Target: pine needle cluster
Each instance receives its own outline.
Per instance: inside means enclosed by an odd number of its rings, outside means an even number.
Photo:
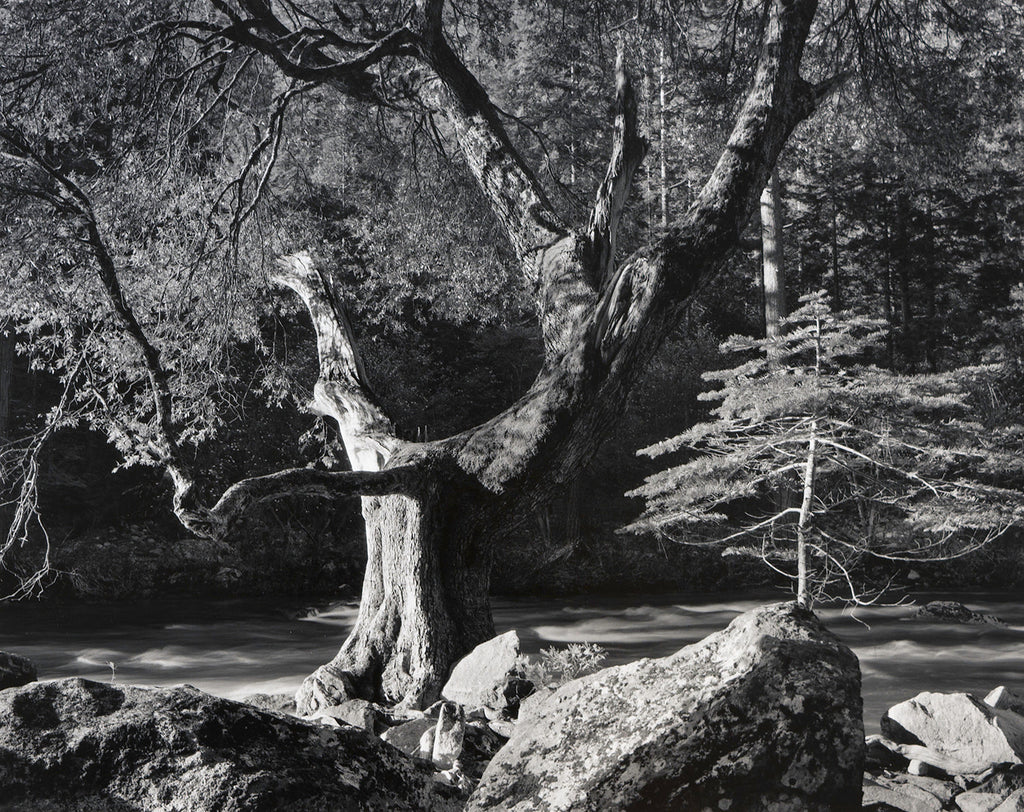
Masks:
[[[994,371],[987,367],[963,368],[942,374],[900,375],[865,362],[884,343],[883,323],[850,311],[831,313],[823,291],[803,297],[778,337],[764,339],[734,336],[720,349],[740,356],[740,364],[704,375],[718,387],[701,397],[718,403],[710,420],[639,452],[654,457],[682,451],[685,460],[650,477],[629,495],[645,498],[646,510],[626,531],[654,533],[687,544],[719,544],[725,553],[754,555],[798,582],[798,598],[806,603],[826,595],[861,603],[877,600],[885,584],[865,585],[858,577],[864,557],[902,561],[935,561],[966,555],[1024,520],[1024,493],[1005,484],[1021,481],[1020,431],[992,429],[978,418],[970,393]]]

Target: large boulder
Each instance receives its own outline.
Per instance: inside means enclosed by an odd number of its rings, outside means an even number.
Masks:
[[[859,810],[864,759],[864,737],[857,657],[809,612],[792,603],[763,607],[736,618],[728,628],[663,659],[649,659],[611,668],[568,683],[531,710],[489,765],[468,805],[471,810],[597,810],[620,809],[676,810]]]
[[[891,707],[881,719],[882,734],[899,744],[919,744],[955,760],[969,762],[982,769],[1001,763],[1020,763],[1024,748],[1024,718],[1013,712],[990,707],[973,696],[965,693],[944,693],[922,692],[913,698]]]
[[[29,684],[37,679],[37,671],[33,662],[26,657],[12,653],[0,651],[0,690]]]
[[[4,810],[87,809],[93,812],[133,809],[199,812],[218,810],[441,810],[462,808],[456,791],[433,782],[431,772],[366,732],[352,727],[331,728],[212,696],[188,686],[166,689],[115,685],[70,678],[0,692],[0,796]]]
[[[520,652],[520,643],[517,632],[513,630],[482,643],[457,663],[442,690],[442,697],[468,708],[486,707],[504,708],[508,702],[506,693],[510,686],[514,687],[519,684]]]

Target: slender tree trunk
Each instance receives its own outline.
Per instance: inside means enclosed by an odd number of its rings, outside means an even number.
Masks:
[[[797,527],[797,562],[798,566],[797,587],[797,602],[805,608],[811,608],[811,600],[808,587],[808,546],[807,541],[812,517],[816,470],[817,426],[816,421],[811,421],[807,455],[804,468],[803,493]]]
[[[659,43],[659,80],[658,85],[659,109],[659,165],[661,230],[664,234],[669,228],[669,199],[667,164],[668,142],[666,100],[667,96],[666,57],[664,41]]]
[[[904,367],[913,370],[915,365],[914,340],[914,318],[911,300],[911,288],[910,279],[912,259],[910,241],[910,202],[905,191],[899,190],[896,195],[894,247],[900,304],[901,348]]]
[[[884,225],[884,242],[885,246],[883,274],[883,300],[884,314],[887,327],[886,336],[886,354],[890,371],[895,371],[895,329],[893,303],[892,276],[892,260],[893,252],[891,231],[888,221]]]
[[[938,272],[926,273],[924,283],[926,302],[925,327],[924,333],[925,357],[929,372],[935,373],[938,369],[937,346],[937,335],[938,331],[937,316],[938,299],[937,290]],[[935,227],[932,212],[929,205],[924,224],[925,238],[924,256],[931,258],[933,263],[937,260],[935,245]]]
[[[783,218],[780,183],[777,168],[771,174],[769,183],[765,188],[760,199],[761,238],[762,248],[762,280],[764,304],[765,335],[770,338],[780,336],[782,328],[782,320],[786,314],[785,293],[785,273],[783,235]]]
[[[830,234],[831,259],[832,269],[831,275],[832,289],[832,306],[834,311],[840,311],[843,306],[843,296],[838,236],[838,203],[836,197],[834,185],[834,178],[830,177],[830,207],[832,216]]]
[[[0,322],[0,443],[10,439],[11,431],[10,418],[14,359],[14,332],[10,321]]]

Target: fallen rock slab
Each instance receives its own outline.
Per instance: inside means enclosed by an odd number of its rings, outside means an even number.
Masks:
[[[365,732],[352,727],[330,728],[212,696],[188,686],[166,689],[104,684],[78,678],[29,685],[0,693],[0,796],[5,810],[52,808],[109,812],[139,809],[158,811],[218,812],[229,810],[453,810],[462,808],[458,791],[432,781],[432,773]]]
[[[898,743],[919,744],[957,761],[986,765],[1005,763],[1020,763],[1024,748],[1024,719],[1011,712],[995,709],[966,693],[943,693],[923,692],[913,698],[890,708],[880,721],[883,735]]]
[[[864,808],[883,804],[903,812],[941,812],[944,802],[930,792],[916,786],[897,782],[883,776],[865,777],[863,785],[863,796],[862,801]]]
[[[974,790],[960,794],[956,799],[957,808],[963,812],[992,812],[1004,802],[1005,796],[998,794]]]
[[[0,690],[28,684],[37,680],[37,669],[33,662],[28,658],[18,654],[0,651]]]
[[[482,643],[456,664],[441,693],[443,698],[469,708],[485,707],[504,708],[507,703],[505,694],[510,684],[519,679],[520,642],[517,633],[513,630]]]
[[[859,668],[856,656],[809,612],[791,603],[760,608],[736,618],[727,629],[664,659],[648,659],[602,671],[566,684],[530,712],[488,766],[467,808],[471,810],[609,810],[616,809],[693,810],[712,809],[859,810],[864,758],[864,741]]]

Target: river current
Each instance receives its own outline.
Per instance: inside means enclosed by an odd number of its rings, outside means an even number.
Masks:
[[[236,699],[255,692],[293,692],[307,673],[333,656],[355,618],[357,603],[346,601],[312,607],[278,600],[206,601],[183,599],[141,603],[98,605],[21,604],[0,606],[0,648],[33,658],[43,679],[76,676],[105,681],[167,685],[186,683],[218,695]],[[976,610],[996,615],[1008,622],[1006,627],[944,624],[911,620],[912,606],[863,609],[853,615],[836,609],[819,609],[819,615],[858,655],[862,668],[866,729],[877,733],[879,717],[886,708],[921,691],[966,691],[982,695],[1001,683],[1024,691],[1024,605],[1010,594],[918,594],[917,601],[954,597]],[[726,626],[736,615],[782,595],[675,594],[671,595],[494,600],[494,616],[498,633],[517,628],[526,653],[582,640],[597,643],[608,651],[607,665],[669,654]]]

